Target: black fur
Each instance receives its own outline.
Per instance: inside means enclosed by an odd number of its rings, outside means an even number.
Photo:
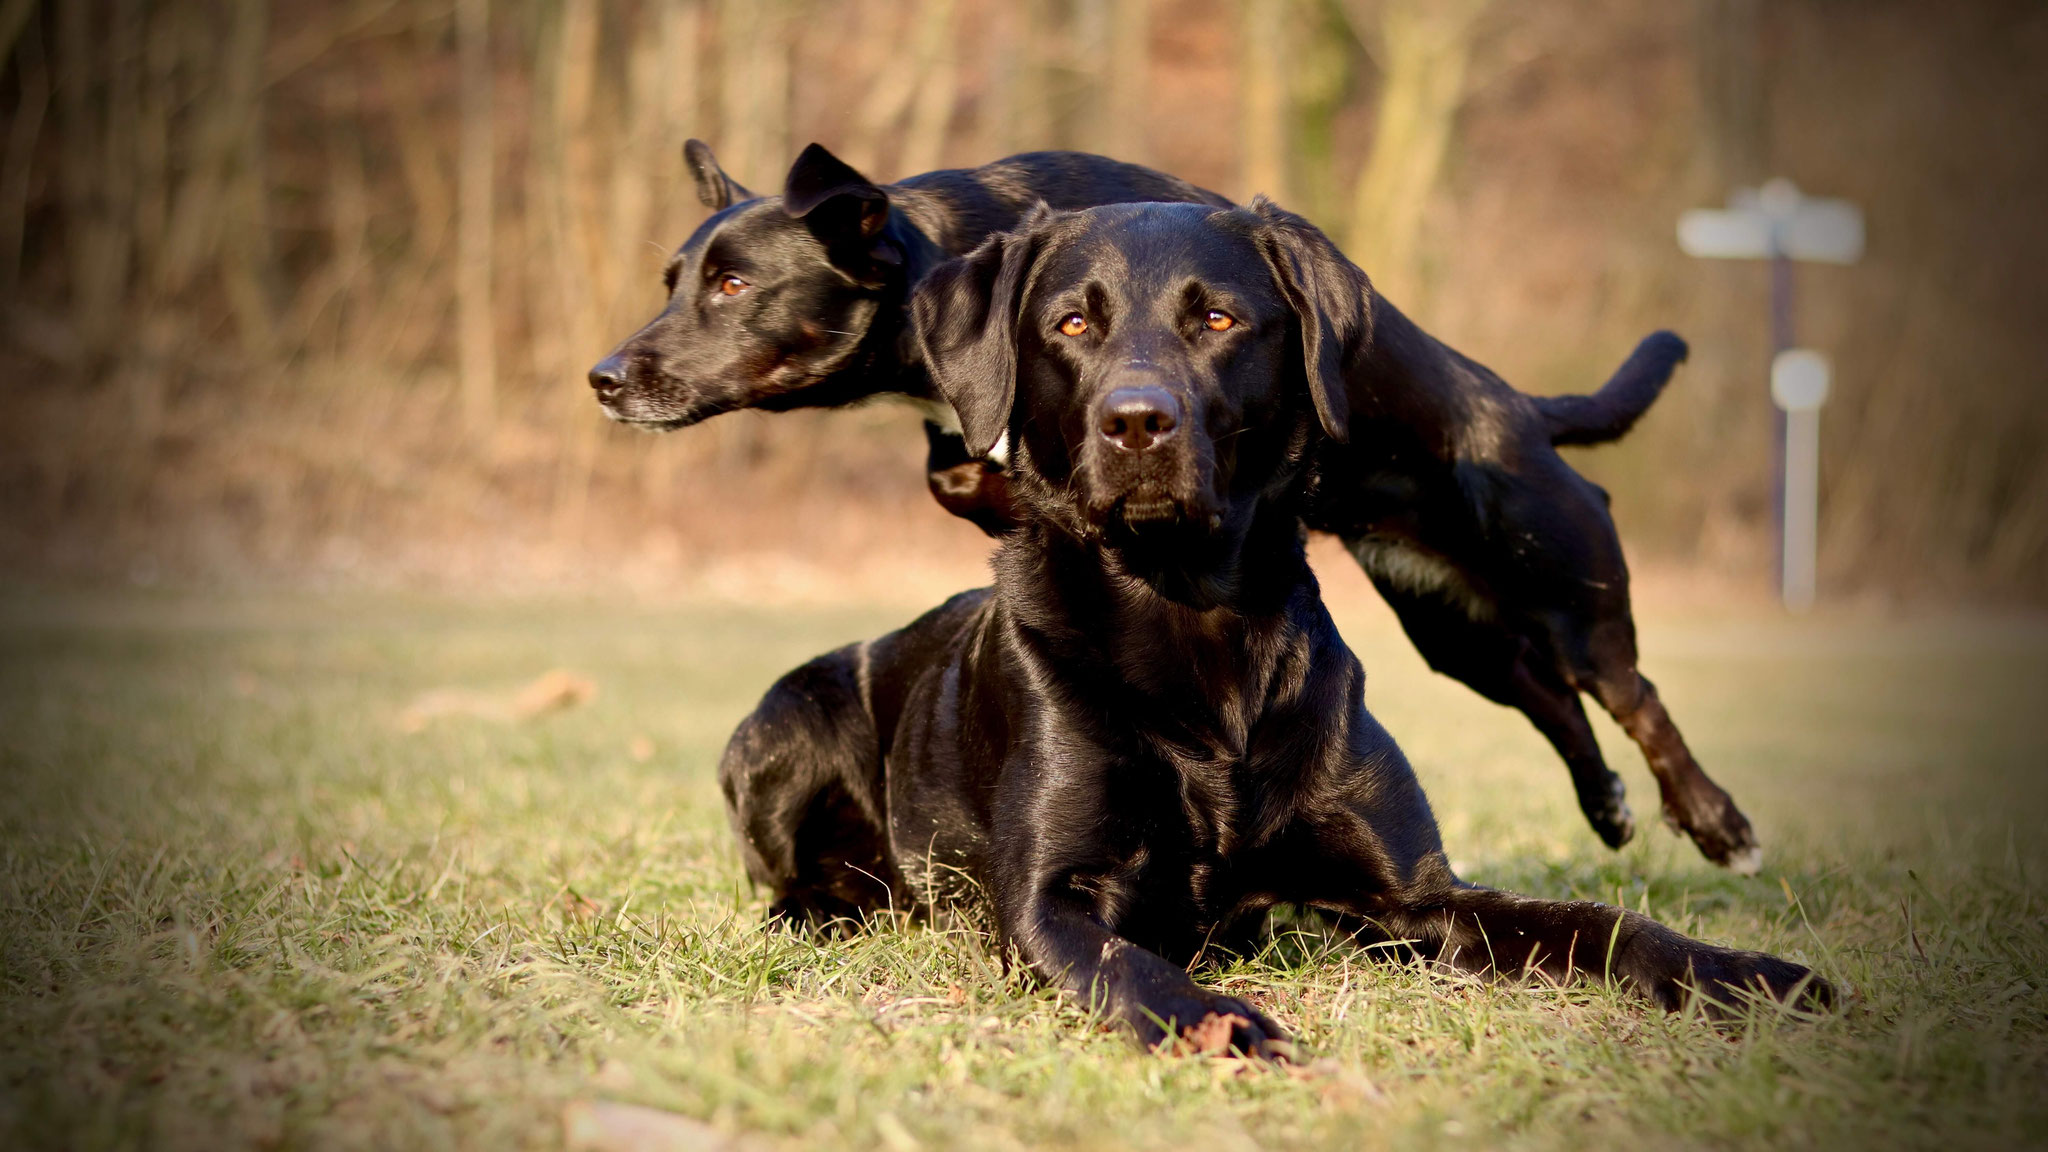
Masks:
[[[1428,803],[1399,750],[1363,706],[1364,673],[1331,624],[1305,559],[1301,519],[1330,417],[1317,397],[1322,349],[1335,344],[1338,364],[1366,359],[1385,320],[1363,279],[1311,227],[1269,206],[1135,205],[1040,217],[928,276],[913,307],[936,386],[961,412],[996,412],[1013,437],[1011,492],[1016,523],[997,556],[995,588],[963,594],[899,632],[827,655],[782,679],[732,739],[719,773],[752,878],[772,889],[776,915],[813,924],[890,905],[916,912],[951,906],[977,912],[1033,970],[1155,1044],[1211,1017],[1226,1017],[1239,1052],[1287,1056],[1284,1032],[1252,1004],[1199,987],[1187,968],[1219,933],[1237,935],[1278,903],[1320,908],[1441,962],[1481,973],[1612,976],[1669,1009],[1702,992],[1711,1011],[1751,993],[1825,1004],[1829,988],[1797,963],[1698,943],[1637,914],[1588,902],[1542,901],[1467,885],[1451,874]],[[1150,437],[1125,436],[1118,396],[1155,387],[1168,394],[1156,407],[1182,416]],[[1014,382],[982,372],[993,359],[1015,364]]]
[[[1568,764],[1584,814],[1605,842],[1618,847],[1635,833],[1621,780],[1606,766],[1578,697],[1591,692],[1640,745],[1659,782],[1666,821],[1689,834],[1710,859],[1750,871],[1760,859],[1751,826],[1727,794],[1701,771],[1648,681],[1638,673],[1626,567],[1604,495],[1566,466],[1551,445],[1592,443],[1624,434],[1685,356],[1685,344],[1671,333],[1652,334],[1596,396],[1530,398],[1424,333],[1383,300],[1373,301],[1385,330],[1350,362],[1338,363],[1339,342],[1307,350],[1331,384],[1323,392],[1308,525],[1343,537],[1431,666],[1528,715]],[[751,198],[695,140],[685,150],[705,204],[719,209],[671,259],[668,307],[591,372],[601,403],[614,419],[676,429],[731,409],[831,406],[892,394],[944,407],[905,332],[907,292],[936,264],[1017,223],[1039,201],[1061,209],[1146,200],[1226,204],[1221,197],[1161,173],[1092,156],[1055,152],[1020,155],[978,169],[939,171],[878,187],[814,144],[793,165],[782,197]],[[1005,471],[984,459],[998,445],[1000,412],[974,410],[971,397],[956,418],[929,425],[928,483],[941,505],[996,534],[1012,524]],[[1330,299],[1360,310],[1319,320],[1336,332],[1366,321],[1366,302],[1339,284]],[[1326,270],[1278,252],[1292,263],[1291,281],[1312,290]],[[999,346],[986,346],[981,374],[1006,379]],[[716,289],[724,274],[741,273],[750,286],[730,298]],[[998,263],[974,272],[1000,281],[1006,269]],[[1317,308],[1313,290],[1292,305]]]

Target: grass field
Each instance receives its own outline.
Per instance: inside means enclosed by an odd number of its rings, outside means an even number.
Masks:
[[[911,609],[776,611],[488,604],[361,598],[12,595],[0,613],[0,1147],[549,1147],[584,1100],[635,1102],[708,1123],[672,1146],[907,1148],[2011,1147],[2048,1145],[2048,836],[2048,628],[2035,619],[1825,619],[1788,623],[1760,610],[1665,611],[1643,620],[1645,663],[1708,768],[1744,802],[1770,853],[1761,878],[1722,875],[1653,822],[1654,787],[1633,750],[1604,728],[1646,831],[1626,852],[1605,852],[1577,817],[1564,772],[1524,721],[1425,671],[1378,607],[1343,602],[1338,620],[1370,669],[1369,704],[1405,746],[1430,790],[1457,866],[1472,879],[1547,896],[1618,899],[1710,940],[1787,952],[1855,989],[1847,1011],[1816,1023],[1764,1018],[1730,1030],[1651,1013],[1608,988],[1504,988],[1373,961],[1305,935],[1281,935],[1266,956],[1209,977],[1258,999],[1314,1058],[1289,1072],[1147,1055],[1014,974],[975,938],[912,925],[822,945],[763,930],[722,821],[711,769],[727,731],[777,673],[818,650],[907,620]],[[555,666],[577,670],[599,689],[587,705],[525,722],[454,715],[407,733],[397,718],[421,694],[451,686],[504,694]]]

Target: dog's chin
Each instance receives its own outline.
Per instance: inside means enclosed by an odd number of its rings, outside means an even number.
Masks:
[[[1096,523],[1111,542],[1166,545],[1206,537],[1221,527],[1221,516],[1198,502],[1149,487],[1141,487],[1097,506]]]
[[[598,401],[609,420],[652,432],[668,432],[688,427],[733,409],[733,405],[706,398],[687,400],[628,396],[618,401]]]

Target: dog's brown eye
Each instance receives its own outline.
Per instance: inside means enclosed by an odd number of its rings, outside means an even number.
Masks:
[[[728,274],[720,277],[718,284],[718,291],[725,296],[735,296],[745,291],[750,285],[740,277]]]
[[[1235,326],[1236,320],[1226,313],[1212,309],[1205,314],[1205,326],[1212,331],[1225,331]]]
[[[1076,337],[1088,331],[1088,323],[1084,317],[1077,313],[1068,315],[1060,322],[1059,329],[1062,334],[1071,337]]]

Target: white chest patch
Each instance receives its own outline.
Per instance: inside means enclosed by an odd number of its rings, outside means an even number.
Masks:
[[[1418,595],[1434,594],[1454,604],[1472,620],[1491,620],[1497,615],[1497,605],[1471,584],[1457,568],[1441,556],[1398,537],[1365,535],[1347,546],[1354,557],[1371,576],[1401,590]]]

